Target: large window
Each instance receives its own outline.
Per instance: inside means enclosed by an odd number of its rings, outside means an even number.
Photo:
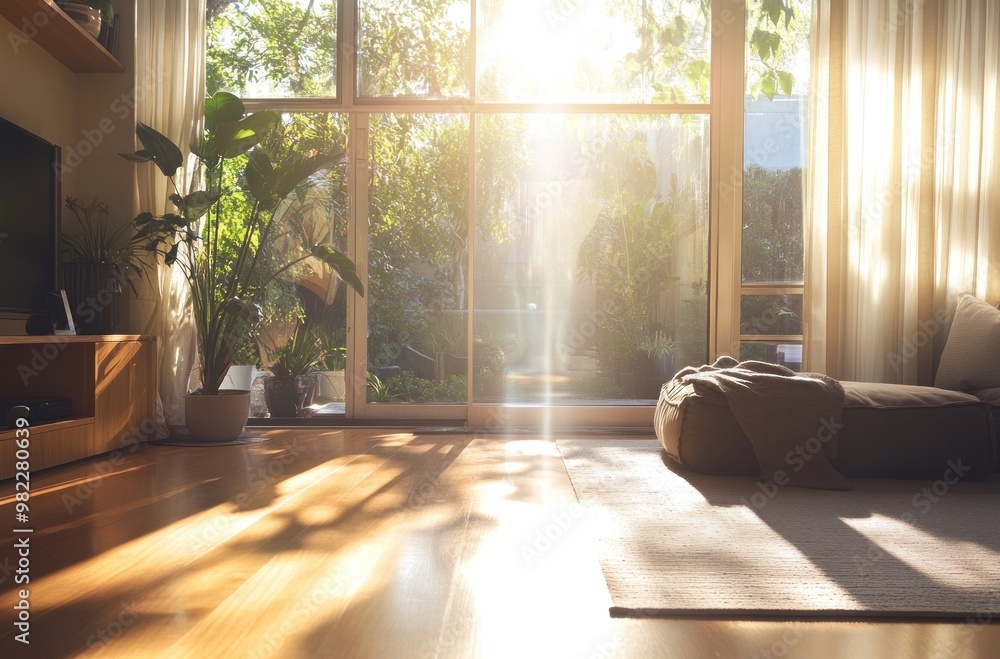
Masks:
[[[364,300],[340,290],[303,303],[301,282],[291,282],[285,307],[272,313],[322,318],[330,344],[344,347],[347,376],[341,410],[352,416],[471,417],[474,407],[630,407],[647,416],[662,382],[679,369],[725,353],[801,366],[803,121],[808,78],[807,1],[668,0],[569,2],[506,0],[215,0],[209,2],[209,87],[241,93],[251,105],[285,111],[285,136],[316,149],[335,141],[344,152],[344,167],[323,186],[329,218],[324,224],[361,263],[370,291]],[[728,166],[740,196],[726,201],[718,183]],[[733,129],[744,148],[723,146]]]
[[[780,363],[796,371],[802,368],[802,319],[804,258],[803,211],[806,122],[809,75],[809,43],[810,3],[760,3],[749,3],[746,24],[746,60],[742,202],[741,266],[739,286],[739,358]]]

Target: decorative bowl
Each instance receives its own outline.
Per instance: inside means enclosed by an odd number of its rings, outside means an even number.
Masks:
[[[96,39],[99,36],[102,24],[102,17],[101,12],[97,9],[81,3],[66,3],[60,6],[63,11],[89,34]]]

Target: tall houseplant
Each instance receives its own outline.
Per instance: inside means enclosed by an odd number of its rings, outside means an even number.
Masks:
[[[240,98],[222,91],[205,100],[204,136],[191,148],[201,167],[203,188],[179,186],[175,176],[185,160],[180,148],[167,137],[140,122],[135,132],[143,148],[134,154],[121,154],[134,162],[153,162],[170,181],[175,191],[169,198],[177,210],[159,215],[143,211],[136,219],[137,232],[134,240],[163,259],[165,265],[181,267],[190,288],[199,349],[200,389],[186,398],[186,418],[189,430],[205,439],[239,436],[248,415],[248,392],[234,409],[230,427],[223,431],[195,428],[205,419],[219,419],[220,386],[232,361],[233,350],[241,336],[254,332],[261,316],[260,307],[267,285],[312,256],[320,260],[361,296],[365,290],[351,259],[328,244],[309,245],[305,253],[282,263],[273,259],[268,247],[280,224],[279,204],[319,171],[342,160],[343,153],[303,155],[292,152],[282,155],[266,152],[260,143],[280,122],[279,114],[269,111],[247,113]],[[223,200],[237,196],[244,197],[243,211],[234,218],[235,203],[223,209]]]

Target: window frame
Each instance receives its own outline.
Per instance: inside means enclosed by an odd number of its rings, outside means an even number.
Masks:
[[[474,209],[477,179],[475,149],[479,115],[519,113],[562,113],[660,115],[683,114],[708,116],[710,124],[708,311],[708,362],[722,355],[739,355],[741,341],[784,341],[802,343],[802,335],[749,335],[740,333],[740,299],[743,294],[806,294],[805,284],[742,282],[742,221],[746,28],[746,8],[744,0],[711,0],[711,76],[708,103],[686,104],[648,103],[508,103],[476,101],[477,0],[470,0],[470,98],[449,100],[431,99],[360,97],[357,92],[358,0],[338,1],[338,77],[336,97],[300,98],[244,98],[247,111],[342,113],[349,115],[348,164],[350,219],[348,254],[355,260],[361,280],[367,280],[368,194],[370,166],[367,147],[370,115],[384,113],[459,113],[469,115],[469,207]],[[655,406],[552,406],[539,416],[538,406],[492,406],[474,403],[471,377],[466,405],[367,403],[365,374],[368,298],[350,294],[347,307],[348,347],[347,381],[352,392],[347,397],[346,418],[466,419],[470,426],[534,425],[651,427]],[[473,273],[476,241],[469,241],[467,272]],[[468,314],[468,354],[473,354],[473,313]],[[468,286],[468,309],[475,309],[475,287]],[[470,213],[469,236],[476,235],[476,216]]]

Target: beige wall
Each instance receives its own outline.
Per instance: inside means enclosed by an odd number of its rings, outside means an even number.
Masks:
[[[75,74],[35,43],[11,37],[18,29],[4,18],[0,20],[0,116],[63,148],[63,195],[79,196],[84,202],[97,197],[108,204],[111,222],[125,223],[135,215],[133,167],[116,154],[134,151],[135,100],[136,88],[133,68],[135,0],[114,0],[122,21],[122,32],[118,57],[127,66],[124,73]],[[23,334],[23,315],[3,314],[0,318],[0,334]],[[73,218],[63,216],[64,231],[73,231]]]

